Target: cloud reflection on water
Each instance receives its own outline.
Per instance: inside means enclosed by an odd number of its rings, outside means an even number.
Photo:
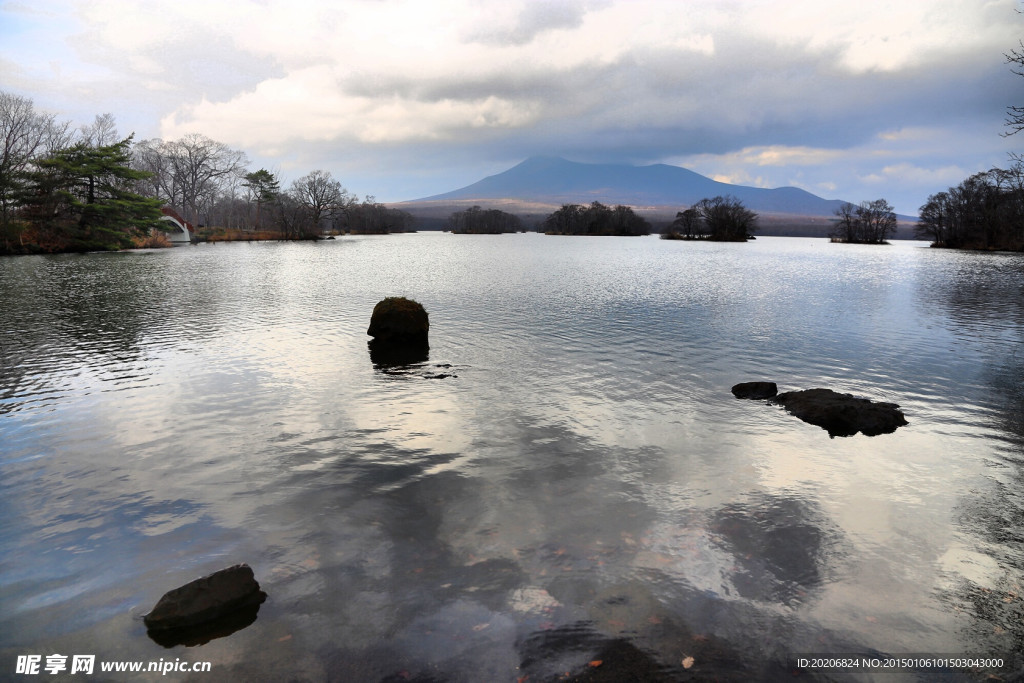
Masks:
[[[30,401],[3,416],[5,547],[0,594],[4,617],[29,645],[53,637],[55,646],[84,641],[147,653],[131,616],[169,588],[235,561],[248,560],[270,596],[254,626],[202,646],[200,654],[236,677],[265,680],[280,676],[377,678],[401,674],[471,680],[471,672],[527,668],[541,676],[603,656],[674,668],[688,655],[722,673],[768,678],[789,651],[852,648],[953,651],[984,639],[971,628],[1000,623],[1009,610],[949,612],[934,590],[953,585],[970,553],[997,554],[1010,582],[1019,580],[1019,562],[997,530],[1016,534],[1015,496],[1024,486],[1007,470],[986,470],[1003,423],[972,425],[972,415],[1011,415],[981,392],[979,363],[956,367],[947,345],[995,354],[992,338],[929,337],[916,323],[937,320],[957,332],[1005,328],[962,324],[949,313],[921,310],[913,277],[930,252],[897,245],[886,251],[821,251],[819,242],[760,239],[754,246],[683,249],[655,241],[547,241],[537,236],[478,242],[412,234],[387,243],[361,239],[342,249],[297,245],[201,248],[108,263],[134,266],[102,280],[117,292],[94,299],[101,312],[58,310],[18,289],[43,312],[18,357],[47,382],[78,378],[77,400],[57,397],[54,410]],[[734,400],[727,388],[749,374],[789,383],[844,382],[835,388],[883,399],[908,392],[913,426],[881,439],[829,442],[818,428]],[[418,287],[436,322],[430,362],[394,379],[367,362],[365,317],[383,291]],[[150,258],[191,294],[152,295],[152,311],[186,304],[175,316],[146,312]],[[61,316],[90,351],[87,359],[53,353],[51,314]],[[147,360],[144,376],[114,388],[117,373],[86,373],[130,358]],[[435,363],[452,363],[459,378],[429,381],[417,374]],[[122,304],[139,320],[99,335]],[[979,483],[978,507],[955,509]],[[26,380],[12,378],[14,395],[19,401]],[[473,276],[487,294],[466,294]],[[763,282],[750,301],[739,295]],[[811,304],[832,295],[840,305]]]

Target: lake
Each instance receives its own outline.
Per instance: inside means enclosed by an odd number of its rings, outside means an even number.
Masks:
[[[918,241],[879,246],[831,244],[825,239],[769,238],[738,245],[636,238],[422,233],[305,243],[232,243],[135,252],[0,259],[0,679],[14,678],[18,656],[95,654],[98,680],[137,680],[140,675],[99,673],[100,661],[210,662],[214,674],[172,671],[164,680],[503,681],[594,680],[789,680],[797,654],[1001,657],[1005,665],[983,669],[1007,677],[1024,666],[1024,256],[937,251]],[[250,625],[202,644],[161,643],[149,637],[141,618],[169,588],[245,561],[269,596]],[[781,391],[822,387],[901,405],[909,424],[886,436],[837,438],[769,403],[734,399],[729,387],[751,379],[776,381]],[[429,359],[407,367],[375,367],[366,345],[370,311],[384,296],[407,296],[425,304],[431,323]],[[983,674],[905,670],[881,680],[981,680]],[[881,674],[803,670],[797,680],[868,680]]]

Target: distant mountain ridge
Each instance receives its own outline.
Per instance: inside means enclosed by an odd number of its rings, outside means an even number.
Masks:
[[[770,189],[723,183],[684,168],[663,164],[636,166],[621,164],[594,164],[575,162],[558,157],[537,156],[529,158],[512,168],[457,190],[416,200],[416,202],[482,199],[514,199],[560,203],[588,203],[592,201],[639,206],[691,205],[703,198],[721,195],[732,195],[756,212],[797,214],[815,216],[833,216],[836,209],[843,204],[843,200],[828,200],[796,187],[785,187]]]

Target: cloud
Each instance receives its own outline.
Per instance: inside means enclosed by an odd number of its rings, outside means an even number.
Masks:
[[[790,147],[779,145],[749,147],[729,154],[730,162],[746,166],[818,166],[834,162],[844,156],[845,152],[839,149],[829,149],[813,148],[804,146]],[[690,156],[686,161],[690,163],[699,163],[706,162],[712,155]]]
[[[883,166],[879,172],[870,174],[862,178],[863,182],[870,184],[875,184],[888,186],[895,182],[924,186],[933,186],[939,189],[955,185],[974,172],[955,164],[929,168],[905,162]]]
[[[529,103],[484,94],[477,98],[417,98],[397,95],[386,98],[352,95],[337,87],[323,87],[335,80],[331,67],[317,66],[293,72],[286,78],[263,81],[253,92],[241,94],[227,102],[215,102],[205,99],[198,104],[170,115],[160,122],[165,137],[174,138],[193,132],[202,132],[215,138],[231,140],[237,144],[271,151],[293,140],[339,139],[369,144],[420,141],[447,141],[465,137],[470,130],[523,126],[531,120],[534,112]],[[281,127],[282,117],[303,121],[301,128]]]
[[[997,164],[1003,157],[1000,138],[993,136],[987,149],[974,149],[978,161],[972,165],[959,161],[969,157],[969,148],[978,144],[975,138],[959,139],[955,129],[943,127],[921,127],[882,132],[855,146],[844,148],[813,148],[802,146],[755,146],[721,154],[705,154],[677,157],[669,161],[725,181],[769,187],[795,186],[828,198],[840,198],[855,202],[883,195],[895,204],[899,213],[913,215],[928,196],[958,183],[969,175]]]
[[[536,2],[517,5],[510,3],[489,7],[493,13],[488,18],[487,26],[474,28],[464,38],[469,42],[504,45],[521,45],[530,43],[539,35],[546,32],[577,28],[582,24],[583,18],[587,11],[587,3],[566,1],[545,3]],[[514,13],[502,15],[502,8],[512,9]]]
[[[584,161],[654,162],[684,159],[713,175],[855,192],[873,174],[910,187],[999,160],[1012,143],[999,139],[1003,113],[1019,83],[1002,62],[1002,53],[1016,45],[1020,27],[1014,0],[936,0],[926,3],[729,0],[535,1],[297,0],[180,0],[172,4],[98,0],[87,4],[44,0],[0,6],[0,57],[6,84],[87,121],[97,112],[113,111],[122,129],[171,138],[197,131],[283,167],[393,167],[406,174],[405,186],[429,177],[440,183],[412,193],[422,195],[448,190],[465,175],[486,168],[493,172],[534,153],[561,154]],[[884,173],[904,163],[920,172]]]

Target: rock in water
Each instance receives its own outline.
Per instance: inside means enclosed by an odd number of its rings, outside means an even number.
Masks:
[[[388,297],[378,303],[374,308],[367,334],[375,338],[369,342],[370,356],[375,366],[390,367],[415,364],[427,360],[429,348],[428,339],[429,324],[427,312],[421,304],[403,297]]]
[[[374,337],[373,344],[399,345],[427,347],[429,326],[428,315],[423,306],[417,302],[403,297],[388,297],[379,302],[374,308],[367,334]]]
[[[770,382],[756,381],[754,382],[747,382],[734,385],[731,390],[734,396],[741,399],[765,399],[773,397],[778,393],[776,382]]]
[[[261,590],[252,570],[247,564],[239,564],[198,579],[170,591],[163,595],[150,613],[144,616],[145,625],[152,630],[173,629],[192,626],[213,620],[238,609],[262,603],[267,595]]]
[[[831,436],[852,436],[859,431],[869,437],[894,432],[897,428],[908,424],[897,404],[876,402],[846,394],[841,394],[828,389],[816,388],[779,394],[772,401],[781,405],[789,412],[807,422],[824,428]]]

